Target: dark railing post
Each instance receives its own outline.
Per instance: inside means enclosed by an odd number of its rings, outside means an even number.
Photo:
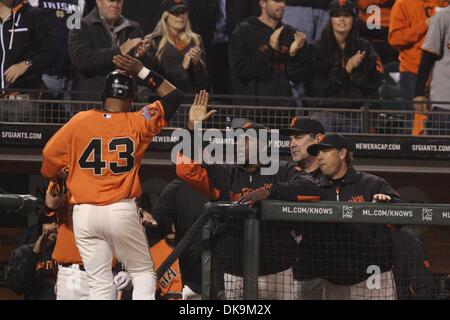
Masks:
[[[208,221],[202,229],[202,248],[201,263],[202,269],[201,273],[202,277],[202,300],[211,300],[212,286],[212,272],[211,268],[212,264],[211,248],[212,234],[212,219],[209,219]]]
[[[366,104],[360,109],[363,111],[362,114],[361,129],[361,133],[368,133],[369,131],[369,106],[370,105]]]
[[[243,255],[244,253],[243,262],[243,296],[244,300],[256,300],[258,297],[258,286],[259,264],[260,238],[260,220],[256,216],[256,212],[254,212],[245,220],[244,231],[244,246]]]

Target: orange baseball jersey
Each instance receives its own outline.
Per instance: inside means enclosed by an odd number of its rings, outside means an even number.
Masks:
[[[159,101],[144,107],[139,112],[123,112],[113,113],[102,110],[91,110],[78,113],[55,134],[48,142],[43,151],[42,175],[53,179],[60,170],[66,166],[71,167],[67,180],[67,186],[71,194],[70,204],[82,204],[107,205],[123,199],[138,197],[142,190],[138,175],[144,153],[153,138],[167,123],[164,116],[164,110],[162,102]]]
[[[178,262],[178,258],[162,276],[158,281],[158,286],[161,291],[161,296],[163,297],[169,293],[174,294],[182,294],[183,287],[181,275]],[[166,240],[163,239],[150,248],[150,252],[154,265],[155,271],[161,265],[174,249],[170,246],[169,246]]]

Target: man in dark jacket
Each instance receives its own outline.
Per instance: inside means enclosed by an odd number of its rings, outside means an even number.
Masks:
[[[56,56],[52,39],[45,16],[39,11],[30,7],[26,1],[5,0],[0,2],[1,35],[0,58],[1,63],[0,84],[3,95],[12,100],[24,100],[38,97],[38,93],[25,90],[36,90],[41,89],[41,78],[43,71],[49,67]],[[17,102],[9,101],[0,108],[2,121],[38,122],[38,114],[36,105],[28,102]]]
[[[392,273],[393,259],[393,245],[391,232],[387,226],[371,224],[347,224],[326,223],[305,225],[300,243],[299,274],[306,280],[317,279],[313,281],[300,282],[299,299],[396,299],[395,285]],[[351,164],[350,146],[348,142],[342,135],[334,134],[326,134],[321,143],[311,145],[308,149],[308,153],[317,157],[323,175],[318,178],[321,200],[328,201],[393,203],[401,201],[395,190],[382,178],[362,172],[355,171]]]
[[[47,94],[46,97],[61,100],[59,99],[70,100],[71,98],[70,92],[73,82],[73,67],[70,61],[68,49],[68,37],[69,31],[77,26],[77,20],[80,21],[83,15],[85,2],[84,0],[37,0],[33,1],[29,1],[30,5],[40,8],[46,16],[58,55],[57,58],[49,69],[44,72],[42,79],[47,90],[52,91],[51,94]],[[70,112],[70,104],[64,107]]]
[[[86,92],[74,93],[74,97],[79,100],[100,100],[103,86],[107,74],[115,69],[114,65],[112,61],[113,56],[127,53],[134,55],[138,53],[137,48],[142,46],[143,42],[143,33],[139,25],[135,22],[121,16],[123,0],[97,0],[97,7],[81,20],[81,28],[72,30],[69,35],[69,51],[71,60],[76,70],[73,88],[74,91],[84,91]],[[150,65],[150,61],[145,61],[144,65]]]
[[[236,26],[250,16],[256,16],[259,9],[258,0],[212,0],[208,1],[200,0],[191,0],[190,5],[191,9],[190,14],[193,29],[202,36],[206,53],[206,61],[210,77],[211,91],[215,94],[231,94],[230,85],[231,83],[230,76],[228,50],[229,42],[232,33]]]
[[[304,74],[305,60],[300,59],[300,53],[305,47],[305,35],[290,26],[281,23],[286,5],[284,1],[260,0],[261,12],[260,17],[251,17],[238,25],[231,36],[229,50],[232,81],[232,93],[236,95],[267,96],[273,96],[292,97],[291,87],[289,81],[302,81]],[[292,101],[287,101],[260,99],[242,99],[235,102],[246,105],[257,104],[290,106],[294,105]]]
[[[52,300],[56,299],[55,291],[56,277],[58,271],[56,261],[52,260],[52,254],[57,236],[57,224],[55,216],[47,216],[43,214],[39,217],[40,232],[40,236],[34,244],[25,244],[14,250],[9,258],[7,280],[8,285],[12,290],[18,294],[24,294],[25,300]]]
[[[42,72],[50,66],[56,55],[49,28],[44,15],[39,11],[30,7],[26,1],[19,2],[10,0],[0,2],[0,12],[2,31],[1,44],[1,48],[2,71],[0,75],[1,79],[1,88],[18,89],[40,89]]]

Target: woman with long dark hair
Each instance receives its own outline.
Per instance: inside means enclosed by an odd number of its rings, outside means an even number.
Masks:
[[[322,33],[321,37],[309,47],[309,52],[311,61],[310,66],[311,70],[309,79],[306,83],[307,95],[312,97],[364,99],[375,93],[381,84],[383,68],[379,57],[371,43],[358,35],[357,16],[358,12],[356,7],[352,1],[340,0],[334,0],[330,5],[330,21]],[[342,112],[313,112],[322,122],[327,131],[336,132],[359,132],[360,128],[358,118],[355,113],[346,113]],[[355,109],[361,107],[364,103],[356,102],[327,102],[321,105],[321,107],[340,109]],[[311,103],[307,106],[320,106]]]

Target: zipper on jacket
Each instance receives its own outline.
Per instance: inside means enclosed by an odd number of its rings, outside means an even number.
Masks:
[[[1,87],[2,89],[5,87],[4,80],[4,66],[6,53],[5,50],[4,42],[3,29],[4,25],[7,20],[7,19],[1,23],[0,24],[0,40],[3,54],[0,68],[1,76]]]
[[[340,187],[336,187],[335,189],[336,195],[336,201],[338,201],[339,203],[340,199]]]
[[[4,77],[4,65],[6,57],[6,53],[4,43],[4,34],[3,30],[6,22],[10,19],[11,15],[10,13],[7,18],[1,23],[0,24],[0,40],[3,54],[0,68],[1,76],[1,87],[2,89],[5,88]]]

